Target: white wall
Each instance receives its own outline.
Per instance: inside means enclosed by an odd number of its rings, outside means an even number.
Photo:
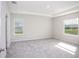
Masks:
[[[51,38],[51,18],[43,16],[34,15],[24,14],[12,14],[11,17],[11,22],[10,20],[11,24],[11,41],[17,41],[26,40],[39,39],[47,38]],[[15,26],[14,21],[15,20],[17,19],[22,19],[24,23],[24,35],[16,35],[15,37],[14,32],[14,24]]]
[[[1,22],[0,33],[1,34],[0,37],[0,49],[4,49],[4,51],[0,53],[0,58],[3,57],[7,56],[6,55],[6,41],[5,28],[5,21],[6,19],[5,18],[7,10],[6,9],[6,2],[0,2],[0,18]]]
[[[52,34],[53,38],[59,39],[62,40],[73,43],[75,43],[79,44],[79,35],[75,36],[77,35],[66,35],[64,32],[64,20],[69,19],[74,19],[78,17],[79,16],[79,12],[75,12],[77,13],[74,13],[62,16],[54,18],[52,18],[53,25],[54,25],[53,29],[53,33]]]
[[[0,2],[0,21],[2,22],[0,24],[1,24],[1,27],[0,27],[0,49],[4,49],[5,51],[4,51],[0,53],[0,57],[5,57],[6,56],[6,46],[8,48],[10,46],[10,12],[9,12],[9,9],[7,5],[7,2]],[[6,29],[6,21],[7,21],[7,29]],[[6,14],[9,17],[6,19]],[[6,37],[6,34],[7,34],[7,37]],[[7,31],[6,31],[7,30]],[[6,44],[7,43],[7,44]]]

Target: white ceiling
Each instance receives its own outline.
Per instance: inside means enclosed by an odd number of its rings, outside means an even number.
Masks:
[[[62,12],[68,10],[72,9],[76,7],[78,9],[76,6],[79,6],[79,2],[77,1],[16,1],[17,4],[12,4],[11,2],[9,3],[10,5],[9,4],[11,11],[11,12],[16,13],[24,13],[35,14],[49,16],[53,16]]]

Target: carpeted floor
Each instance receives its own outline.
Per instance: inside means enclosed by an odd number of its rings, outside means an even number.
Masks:
[[[66,43],[62,41],[54,39],[42,39],[38,40],[33,40],[25,41],[15,42],[11,43],[11,46],[8,50],[7,56],[5,57],[10,58],[75,58],[79,57],[79,46],[78,45],[74,45]]]

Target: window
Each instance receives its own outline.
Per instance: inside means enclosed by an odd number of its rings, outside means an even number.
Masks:
[[[15,34],[18,35],[22,35],[23,33],[23,21],[20,20],[22,19],[18,19],[16,20],[15,21]]]
[[[64,30],[65,34],[70,34],[75,35],[79,35],[79,25],[78,18],[74,19],[76,18],[72,19],[64,20]]]

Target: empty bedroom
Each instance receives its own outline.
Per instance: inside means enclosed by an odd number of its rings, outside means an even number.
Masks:
[[[0,1],[0,58],[79,58],[79,1]]]

